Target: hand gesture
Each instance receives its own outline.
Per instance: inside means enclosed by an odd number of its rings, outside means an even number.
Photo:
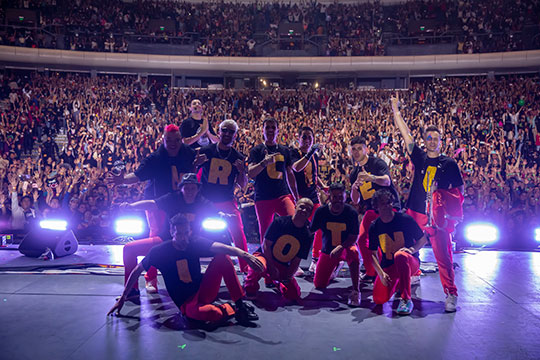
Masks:
[[[124,178],[123,174],[116,175],[110,172],[106,175],[105,182],[108,185],[118,185],[123,184],[124,180]]]
[[[207,161],[208,161],[206,154],[200,154],[200,149],[197,149],[195,158],[193,162],[193,165],[198,168],[199,167]]]
[[[126,301],[122,298],[124,297],[120,297],[114,305],[109,311],[107,314],[107,316],[113,315],[112,314],[116,311],[117,316],[118,315],[120,315],[120,312],[125,302]]]
[[[199,129],[199,133],[202,135],[206,134],[208,132],[209,128],[208,120],[207,117],[204,117],[203,119],[203,123],[202,123],[200,128]]]
[[[332,259],[336,259],[340,257],[344,249],[342,245],[339,245],[333,249],[330,254],[330,256]]]
[[[410,249],[412,248],[404,247],[398,250],[399,251],[405,252],[412,255],[413,254],[413,250]]]
[[[373,180],[373,179],[372,175],[364,171],[360,171],[357,176],[357,180],[355,181],[359,181],[363,183],[362,184],[365,182],[369,182]]]
[[[389,286],[391,282],[391,278],[390,277],[387,273],[383,272],[379,277],[381,282],[383,285],[383,286],[387,287]]]
[[[34,189],[32,194],[34,202],[34,203],[38,201],[39,195],[39,193],[37,189]]]
[[[263,272],[264,270],[264,266],[262,262],[256,257],[248,253],[246,253],[246,255],[245,259],[249,266],[254,270],[259,272]]]
[[[265,168],[268,164],[275,163],[275,155],[277,154],[269,154],[267,149],[266,148],[264,154],[265,156],[261,164]]]
[[[394,98],[392,95],[390,99],[392,109],[394,113],[399,112],[399,93],[397,90]]]
[[[245,172],[245,162],[243,160],[239,159],[237,159],[233,164],[236,168],[240,174],[244,174]]]
[[[123,202],[118,205],[118,210],[120,211],[124,211],[128,208],[130,204],[127,202]]]

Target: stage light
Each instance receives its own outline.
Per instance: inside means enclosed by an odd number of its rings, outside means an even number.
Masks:
[[[470,243],[474,245],[482,246],[489,245],[496,242],[499,238],[499,232],[498,228],[494,225],[490,223],[473,223],[468,225],[465,229],[465,236]]]
[[[42,229],[54,230],[61,231],[65,231],[67,228],[67,221],[63,220],[41,220],[39,224]]]
[[[540,227],[539,227],[535,229],[535,240],[536,242],[540,242]]]
[[[223,219],[217,218],[207,218],[202,222],[202,226],[204,230],[211,232],[219,232],[225,230],[227,227],[227,223]]]
[[[115,222],[115,230],[118,235],[139,235],[143,233],[144,229],[144,224],[143,219],[136,217],[124,218],[118,218]]]

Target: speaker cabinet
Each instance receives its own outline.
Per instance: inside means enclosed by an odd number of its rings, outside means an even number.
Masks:
[[[23,239],[19,247],[19,251],[23,254],[30,257],[38,257],[44,253],[47,247],[51,249],[55,257],[61,257],[73,254],[78,250],[78,242],[72,230],[58,231],[38,228],[30,231]]]

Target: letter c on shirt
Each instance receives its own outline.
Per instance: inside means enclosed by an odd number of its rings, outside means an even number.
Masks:
[[[268,176],[272,179],[282,179],[283,177],[283,172],[279,171],[277,171],[276,166],[277,162],[282,161],[280,162],[284,162],[284,156],[281,154],[276,154],[275,157],[275,162],[268,165],[267,166],[267,170]]]

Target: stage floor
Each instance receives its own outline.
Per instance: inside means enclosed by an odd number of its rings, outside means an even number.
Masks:
[[[24,257],[16,250],[0,250],[0,359],[169,359],[174,358],[199,359],[359,359],[540,359],[540,252],[511,252],[491,251],[455,254],[456,280],[459,291],[458,312],[451,314],[444,313],[444,297],[437,272],[422,276],[420,286],[413,289],[415,309],[410,316],[402,317],[395,315],[396,301],[377,308],[370,300],[370,286],[363,287],[361,308],[350,308],[345,304],[350,282],[347,278],[339,278],[324,293],[314,289],[311,282],[299,278],[305,301],[300,305],[288,305],[272,291],[265,288],[254,302],[260,319],[253,328],[232,325],[212,331],[186,328],[174,305],[163,288],[155,295],[141,294],[142,306],[127,303],[122,312],[125,317],[106,317],[107,312],[123,289],[123,268],[109,269],[94,266],[100,264],[121,265],[122,246],[81,246],[77,254],[50,262],[44,262]],[[71,268],[70,264],[83,264],[78,267],[92,266],[91,270],[73,269],[58,271],[57,264]],[[431,250],[424,250],[421,257],[426,261],[433,261]],[[219,297],[225,301],[229,298],[223,286]],[[34,272],[38,268],[51,267],[44,273]]]

